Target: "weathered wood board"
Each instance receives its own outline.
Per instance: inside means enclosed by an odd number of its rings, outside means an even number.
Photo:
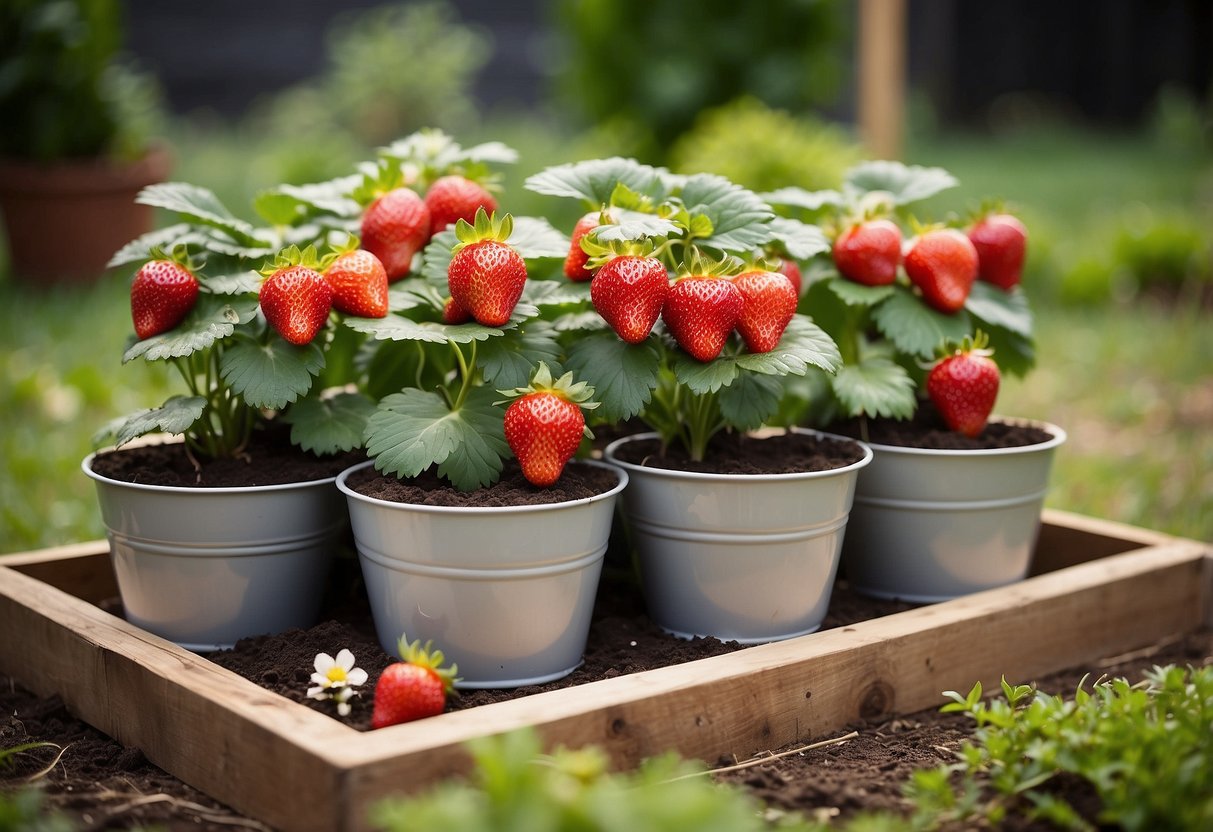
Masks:
[[[857,720],[913,711],[941,702],[941,690],[996,685],[1002,675],[1021,681],[1209,626],[1213,620],[1213,557],[1207,544],[1049,510],[1038,545],[1034,578],[1015,585],[736,653],[471,709],[364,734],[286,699],[103,611],[94,602],[117,594],[104,541],[0,558],[0,669],[40,694],[59,693],[74,713],[195,787],[273,826],[294,830],[357,830],[366,828],[365,808],[383,796],[415,789],[464,770],[469,760],[461,744],[476,737],[533,725],[551,745],[600,744],[621,768],[668,749],[709,760],[732,754],[738,757],[821,735]]]

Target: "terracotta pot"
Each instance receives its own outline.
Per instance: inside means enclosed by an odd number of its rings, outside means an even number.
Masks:
[[[109,258],[122,246],[154,227],[153,208],[135,203],[135,197],[144,186],[165,180],[171,168],[171,156],[164,146],[156,146],[140,160],[126,165],[103,159],[77,160],[41,164],[23,160],[0,160],[0,207],[8,244],[10,267],[15,277],[29,283],[79,283],[92,281],[104,273]]]

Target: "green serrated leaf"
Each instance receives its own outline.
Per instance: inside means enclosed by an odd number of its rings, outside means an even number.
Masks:
[[[220,360],[220,374],[233,391],[243,396],[251,407],[279,410],[298,399],[309,391],[315,378],[325,366],[324,353],[315,342],[304,346],[295,346],[279,338],[272,338],[267,345],[247,336],[237,336],[234,341],[223,353]]]
[[[452,249],[457,244],[458,240],[454,230],[448,229],[433,237],[423,250],[422,257],[421,277],[436,284],[446,285],[448,270],[452,256]]]
[[[570,238],[556,229],[544,218],[525,216],[513,217],[513,231],[506,242],[526,260],[549,258],[565,258],[569,252]]]
[[[591,309],[582,311],[565,313],[550,320],[557,332],[588,332],[606,330],[609,326],[596,310]]]
[[[168,332],[135,342],[126,351],[123,357],[123,363],[142,357],[149,361],[183,357],[210,346],[217,340],[230,336],[238,325],[252,320],[257,314],[257,299],[201,294],[194,308],[183,322],[176,328]]]
[[[582,304],[590,301],[590,281],[575,282],[563,279],[545,280],[527,280],[521,300],[541,308],[551,306],[560,306]]]
[[[245,269],[229,272],[222,272],[215,274],[199,275],[200,284],[213,293],[219,295],[234,295],[254,293],[258,293],[264,278],[256,270]]]
[[[106,264],[107,269],[137,262],[141,263],[151,258],[151,249],[156,248],[166,252],[170,251],[177,245],[189,240],[198,238],[189,224],[180,223],[146,233],[126,244],[115,253]]]
[[[714,174],[697,174],[687,178],[679,195],[692,216],[701,215],[710,219],[712,226],[711,235],[697,241],[702,245],[729,252],[749,252],[769,242],[773,235],[770,222],[774,215],[766,203],[754,193]]]
[[[993,352],[993,358],[1002,372],[1023,377],[1036,365],[1036,352],[1033,340],[1011,331],[997,328],[985,330],[989,337],[989,347]]]
[[[235,217],[210,190],[192,184],[180,182],[168,182],[147,186],[137,195],[136,202],[172,211],[186,218],[221,230],[243,245],[258,247],[268,247],[270,243],[257,237],[254,226]]]
[[[793,316],[776,348],[766,353],[743,353],[734,359],[740,368],[762,374],[782,376],[790,374],[802,375],[812,366],[830,373],[836,372],[842,361],[838,347],[831,337],[807,317],[800,314]]]
[[[978,281],[972,287],[964,308],[975,318],[986,325],[986,329],[1001,328],[1020,336],[1030,339],[1033,333],[1033,319],[1026,295],[1019,287],[1007,292],[991,284]]]
[[[911,417],[916,409],[916,384],[903,367],[885,358],[867,358],[862,363],[845,365],[839,369],[831,381],[833,392],[848,415],[854,416],[865,414],[870,416],[903,419]]]
[[[565,367],[594,388],[596,399],[602,403],[597,413],[609,422],[623,421],[639,414],[649,402],[657,385],[660,362],[658,351],[648,340],[637,345],[626,344],[610,331],[578,339],[570,348]]]
[[[816,211],[826,207],[838,207],[844,205],[844,199],[842,194],[836,190],[820,190],[811,192],[799,187],[786,187],[758,195],[770,205],[797,208],[812,211]]]
[[[833,293],[839,299],[849,306],[872,307],[893,295],[896,290],[894,285],[870,286],[858,283],[841,277],[827,279],[823,282]]]
[[[497,394],[491,388],[480,388],[469,395],[463,408],[453,412],[438,394],[411,388],[385,398],[368,420],[365,436],[367,452],[374,458],[377,470],[402,477],[413,477],[437,464],[440,475],[446,476],[457,489],[468,490],[493,483],[500,473],[503,457],[509,453],[502,426],[502,411],[491,403]]]
[[[731,384],[721,390],[718,399],[721,415],[727,424],[738,430],[753,430],[763,425],[778,409],[783,392],[783,385],[777,376],[746,372],[740,374]]]
[[[799,260],[806,260],[819,254],[831,251],[832,245],[821,228],[797,220],[780,217],[776,217],[769,223],[773,241],[779,243],[790,256]]]
[[[608,205],[618,183],[624,183],[631,191],[660,200],[666,196],[666,184],[659,170],[631,159],[614,157],[552,166],[527,178],[524,184],[527,189],[540,194],[581,199],[592,209]]]
[[[160,432],[177,435],[185,432],[202,417],[206,404],[206,399],[199,396],[172,396],[160,407],[137,412],[110,422],[94,435],[93,441],[97,446],[112,437],[115,446],[119,447],[143,435]]]
[[[873,320],[880,332],[890,339],[899,350],[923,359],[933,359],[936,348],[947,339],[958,341],[969,333],[970,320],[968,314],[963,310],[951,315],[944,314],[928,307],[921,299],[904,287],[897,287],[893,295],[876,307],[872,313]]]
[[[904,205],[931,197],[940,192],[958,185],[958,181],[944,169],[936,167],[908,166],[900,162],[885,160],[863,162],[848,170],[844,177],[844,186],[847,191],[859,195],[877,191],[888,193],[894,205]]]
[[[368,420],[375,411],[375,403],[362,394],[346,392],[330,397],[311,397],[300,400],[290,407],[282,417],[284,421],[291,425],[291,442],[305,451],[321,455],[350,451],[361,447]]]
[[[541,361],[554,368],[559,365],[561,358],[561,348],[556,339],[556,332],[552,324],[542,321],[533,321],[511,338],[495,338],[487,340],[479,349],[477,355],[477,365],[481,368],[485,383],[499,389],[523,387],[527,384],[536,365]]]
[[[451,325],[430,321],[417,321],[398,315],[390,315],[382,319],[364,318],[347,318],[345,323],[350,329],[369,335],[378,340],[404,341],[408,340],[432,343],[445,343],[452,342],[465,344],[497,337],[521,323],[538,315],[538,309],[530,304],[519,303],[515,308],[510,321],[502,327],[489,327],[473,322]]]
[[[681,235],[681,229],[673,221],[652,215],[631,211],[616,211],[617,222],[597,227],[593,232],[594,238],[600,242],[623,241],[636,241],[646,239],[655,239],[659,240],[672,236]]]
[[[685,385],[693,394],[700,395],[716,392],[732,383],[739,374],[736,358],[732,357],[722,357],[709,362],[700,362],[678,349],[673,355],[671,365],[678,382]]]
[[[262,217],[272,224],[287,225],[318,213],[348,218],[360,217],[363,209],[350,195],[362,182],[362,176],[355,174],[326,182],[300,185],[283,184],[257,195],[254,202],[254,207]]]
[[[420,307],[427,308],[440,309],[445,296],[440,294],[428,281],[400,280],[390,285],[388,299],[390,312],[400,312]]]

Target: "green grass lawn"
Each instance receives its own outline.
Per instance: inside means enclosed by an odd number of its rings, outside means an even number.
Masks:
[[[1033,252],[1026,284],[1034,299],[1038,322],[1039,366],[1026,380],[1008,380],[999,399],[999,412],[1046,419],[1064,426],[1070,437],[1057,456],[1049,505],[1205,540],[1213,540],[1213,313],[1141,302],[1079,307],[1055,304],[1052,288],[1070,245],[1101,246],[1107,218],[1134,211],[1180,212],[1213,229],[1213,165],[1143,140],[1095,138],[1078,133],[1032,134],[996,141],[959,137],[912,146],[908,162],[945,165],[963,181],[962,193],[947,200],[949,205],[984,194],[1001,194],[1021,209],[1032,231]],[[0,553],[97,538],[103,534],[91,484],[79,469],[94,431],[106,421],[135,409],[159,404],[172,388],[168,375],[139,361],[123,367],[119,361],[130,331],[126,274],[108,276],[94,287],[35,293],[0,276],[0,458]],[[220,153],[179,153],[185,163],[177,175],[203,185],[232,180],[232,159]],[[532,157],[525,154],[520,168],[538,169],[550,160]]]

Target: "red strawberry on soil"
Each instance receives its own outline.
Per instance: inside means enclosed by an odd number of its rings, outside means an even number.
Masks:
[[[420,640],[409,643],[403,635],[397,645],[402,661],[385,667],[376,684],[373,703],[372,728],[376,729],[436,715],[443,712],[448,694],[452,693],[457,669],[454,665],[443,669],[444,654],[439,650],[433,650],[431,641],[421,646]]]
[[[1022,222],[1010,214],[989,214],[976,223],[967,233],[978,254],[978,278],[1008,291],[1020,282],[1026,251],[1027,231]]]
[[[569,252],[564,262],[563,269],[565,276],[574,281],[586,281],[592,278],[593,272],[586,267],[590,255],[581,248],[581,240],[588,233],[601,224],[602,212],[595,211],[586,214],[577,221],[572,232]]]
[[[669,277],[665,266],[653,256],[620,255],[609,260],[596,271],[591,283],[591,300],[595,308],[621,339],[628,343],[637,344],[646,339],[660,316],[669,290]]]
[[[508,322],[524,288],[527,275],[525,263],[520,255],[504,242],[512,232],[512,218],[508,213],[499,221],[481,209],[477,212],[474,226],[462,220],[457,224],[456,232],[460,242],[455,246],[448,270],[448,284],[450,295],[456,304],[466,310],[479,324],[498,328]]]
[[[431,220],[429,208],[417,193],[408,188],[400,187],[386,192],[370,203],[363,215],[361,225],[362,246],[376,256],[385,268],[389,281],[399,280],[409,273],[414,255],[429,241]]]
[[[338,255],[324,270],[323,275],[333,291],[332,307],[345,314],[371,318],[382,318],[388,314],[388,280],[385,268],[376,256],[363,249],[356,249]]]
[[[426,193],[424,201],[430,213],[430,232],[432,236],[454,225],[461,218],[473,224],[477,210],[483,208],[489,215],[497,210],[498,204],[495,198],[483,187],[478,183],[460,175],[446,175],[435,180]]]
[[[970,437],[977,437],[984,429],[994,405],[999,390],[1000,374],[998,366],[990,357],[990,351],[983,349],[985,341],[980,332],[975,345],[967,339],[958,349],[938,362],[931,370],[927,379],[928,395],[950,429]]]
[[[781,273],[765,271],[751,271],[733,277],[732,282],[742,295],[744,303],[736,327],[746,344],[748,350],[753,353],[766,353],[778,346],[784,331],[795,313],[799,299],[790,280]]]
[[[573,384],[571,372],[554,381],[546,364],[541,361],[530,386],[511,391],[501,391],[504,395],[517,396],[507,409],[504,418],[504,435],[520,465],[524,476],[531,484],[541,488],[550,486],[558,480],[566,465],[576,452],[586,431],[582,407],[596,407],[597,403],[587,402],[593,391],[584,382]]]
[[[840,234],[833,245],[833,258],[836,266],[841,274],[852,281],[871,286],[887,285],[895,281],[898,266],[901,260],[901,231],[895,223],[886,219],[874,219],[852,225]]]
[[[327,321],[332,307],[333,291],[328,282],[316,271],[301,264],[277,269],[263,283],[260,290],[260,305],[267,322],[288,342],[300,346],[310,343]]]
[[[925,301],[933,308],[946,314],[953,314],[964,306],[977,274],[978,254],[968,237],[960,231],[950,228],[937,228],[923,233],[913,243],[905,258],[905,269],[912,283],[919,288]]]
[[[662,317],[671,334],[682,349],[701,362],[710,362],[718,356],[740,317],[744,303],[742,294],[730,280],[708,275],[692,275],[681,278],[671,287],[662,313]]]
[[[139,339],[145,339],[171,330],[181,323],[195,305],[199,294],[199,284],[192,272],[184,264],[168,259],[154,259],[143,265],[135,275],[130,289],[131,311],[134,328]]]

